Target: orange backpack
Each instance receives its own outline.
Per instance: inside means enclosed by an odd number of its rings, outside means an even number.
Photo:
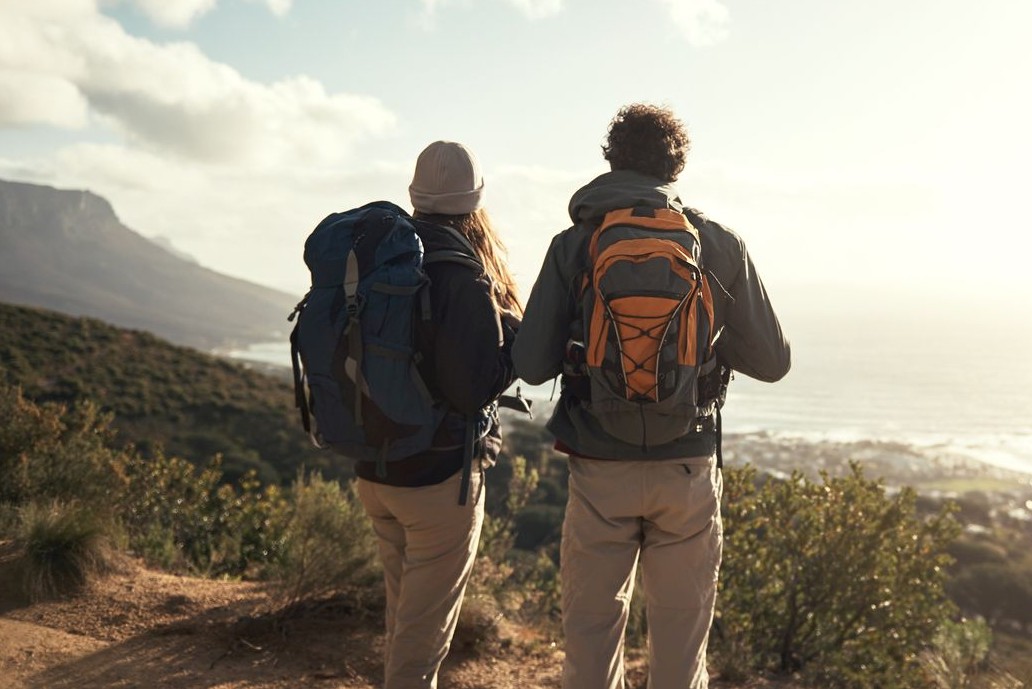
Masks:
[[[606,431],[618,439],[645,447],[670,442],[695,429],[701,418],[713,412],[715,401],[700,399],[700,379],[715,368],[713,298],[702,266],[700,234],[683,213],[667,208],[632,208],[609,211],[590,238],[588,267],[583,286],[584,371],[590,385],[590,409]]]

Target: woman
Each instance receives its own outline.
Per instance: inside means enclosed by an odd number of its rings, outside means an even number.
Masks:
[[[483,179],[477,159],[464,145],[437,140],[418,156],[410,192],[418,232],[426,254],[454,246],[464,238],[482,263],[483,272],[452,261],[427,263],[434,328],[428,336],[421,371],[431,391],[451,408],[435,437],[434,448],[411,458],[388,463],[385,477],[370,463],[357,463],[358,493],[377,534],[386,587],[385,689],[437,686],[437,672],[449,648],[479,540],[484,511],[483,470],[493,463],[502,443],[494,401],[515,380],[509,352],[522,312],[513,279],[506,265],[504,247],[483,206]],[[466,419],[476,419],[473,471],[469,479],[468,499],[461,500],[466,440]]]

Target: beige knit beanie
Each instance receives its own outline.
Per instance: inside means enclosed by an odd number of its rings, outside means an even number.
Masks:
[[[459,143],[448,141],[436,141],[425,148],[418,157],[412,182],[409,188],[411,202],[416,211],[429,214],[462,215],[470,213],[482,206],[484,182],[477,158],[468,148]]]

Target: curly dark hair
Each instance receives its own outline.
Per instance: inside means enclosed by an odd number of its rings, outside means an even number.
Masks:
[[[669,108],[646,104],[638,103],[622,107],[609,124],[607,139],[602,148],[605,160],[609,160],[612,170],[632,170],[670,182],[674,182],[683,169],[690,146],[690,140],[685,127]]]

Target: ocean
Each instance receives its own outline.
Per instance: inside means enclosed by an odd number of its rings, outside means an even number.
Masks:
[[[793,369],[782,381],[768,385],[738,374],[732,382],[723,415],[725,434],[765,433],[790,440],[896,442],[919,448],[947,448],[950,453],[1005,469],[1032,474],[1032,319],[1013,312],[996,314],[971,306],[943,309],[917,303],[911,311],[897,305],[895,313],[839,306],[831,299],[782,312],[782,322],[792,344]],[[289,366],[289,348],[285,342],[273,342],[234,352],[233,356]],[[551,382],[537,386],[521,385],[523,394],[547,409],[553,387]]]
[[[769,385],[739,375],[732,383],[723,415],[726,431],[745,433],[763,431],[806,439],[849,441],[868,440],[904,443],[919,448],[948,448],[952,453],[1011,470],[1032,474],[1032,332],[1025,323],[1009,324],[985,317],[969,330],[966,321],[933,313],[915,313],[910,316],[856,322],[839,315],[826,319],[821,327],[800,328],[792,337],[793,369],[782,381]]]

